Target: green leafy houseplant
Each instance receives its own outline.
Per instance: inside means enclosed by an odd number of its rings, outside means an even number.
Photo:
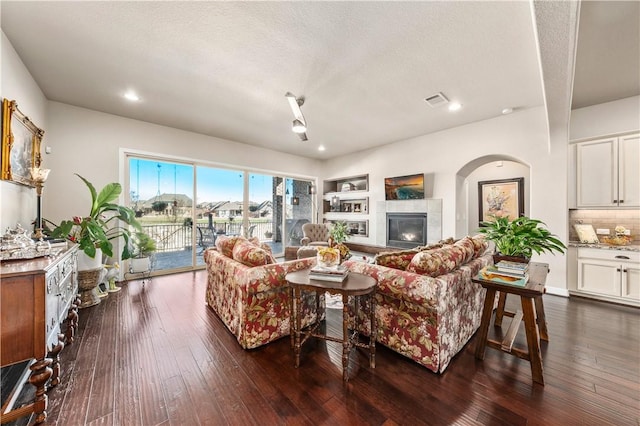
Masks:
[[[131,242],[132,248],[131,253],[133,258],[141,258],[148,257],[155,252],[157,248],[155,240],[150,236],[146,233],[142,231],[139,231],[134,233],[131,237]]]
[[[344,243],[349,237],[349,231],[346,222],[342,221],[334,222],[330,230],[330,237],[333,242],[333,247],[339,249],[341,261],[351,258],[351,254],[349,249]]]
[[[555,251],[563,254],[566,246],[553,234],[547,229],[540,225],[547,226],[542,221],[522,216],[511,221],[506,217],[496,217],[495,221],[489,222],[481,222],[481,227],[478,232],[484,234],[487,239],[494,242],[499,253],[505,256],[521,257],[530,258],[534,252],[538,254],[546,252],[552,253]]]
[[[118,183],[109,183],[98,193],[93,185],[82,176],[76,174],[86,185],[90,191],[92,200],[89,215],[84,217],[75,216],[70,220],[62,221],[52,232],[52,236],[58,238],[64,238],[79,244],[79,248],[90,258],[95,258],[97,248],[100,248],[105,255],[113,257],[113,240],[120,237],[124,238],[123,250],[121,254],[122,259],[128,259],[132,257],[129,241],[131,233],[128,227],[121,226],[120,222],[133,227],[136,230],[140,231],[141,227],[135,217],[135,213],[132,209],[113,203],[120,195],[123,187]]]
[[[348,239],[349,235],[348,228],[346,222],[342,221],[335,221],[331,227],[330,232],[330,236],[335,244],[339,244],[344,242]]]

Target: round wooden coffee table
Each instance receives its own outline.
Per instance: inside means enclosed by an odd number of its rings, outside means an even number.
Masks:
[[[345,280],[341,282],[336,282],[313,279],[309,278],[310,269],[287,273],[285,278],[291,288],[291,299],[290,310],[291,314],[290,327],[295,356],[295,366],[299,368],[301,347],[311,336],[343,344],[343,380],[348,381],[348,368],[349,354],[355,346],[369,349],[369,360],[370,368],[375,368],[375,348],[376,332],[375,309],[375,293],[377,282],[374,278],[360,273],[349,272]],[[338,338],[317,332],[320,324],[321,313],[317,311],[316,322],[302,331],[300,310],[301,302],[301,295],[303,291],[312,291],[316,293],[316,300],[319,300],[319,295],[327,292],[334,295],[341,295],[343,304],[343,338]],[[348,328],[349,296],[353,296],[354,304],[354,311],[357,316],[360,296],[369,296],[369,315],[371,331],[368,344],[360,343],[357,330],[350,334]]]

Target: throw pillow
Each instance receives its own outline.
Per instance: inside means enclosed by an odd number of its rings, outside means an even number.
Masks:
[[[414,249],[410,250],[399,251],[389,252],[385,252],[377,254],[374,259],[374,263],[380,265],[400,270],[405,270],[411,261],[411,259],[417,254],[417,250]]]
[[[233,251],[233,259],[249,267],[261,266],[273,263],[276,261],[270,253],[248,241],[243,241],[235,244]]]
[[[464,259],[461,263],[466,263],[473,259],[475,254],[475,246],[473,241],[470,237],[466,237],[461,239],[454,243],[454,246],[460,247],[464,252]]]
[[[238,241],[248,241],[244,237],[240,236],[219,236],[216,241],[216,247],[220,253],[228,257],[233,257],[233,251],[234,247]]]
[[[474,246],[474,258],[477,258],[483,255],[487,249],[488,245],[484,235],[480,234],[476,235],[471,238],[473,242]]]
[[[441,248],[428,251],[422,251],[416,254],[412,259],[406,270],[409,272],[436,277],[450,272],[454,270],[461,264],[464,257],[464,252],[462,248],[451,246],[445,246]]]

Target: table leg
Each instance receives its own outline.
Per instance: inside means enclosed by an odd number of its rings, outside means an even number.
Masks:
[[[523,311],[529,356],[531,365],[532,378],[534,382],[544,385],[542,360],[539,342],[539,337],[538,328],[536,322],[533,298],[521,296],[521,303]]]
[[[499,292],[499,297],[498,304],[496,310],[496,314],[494,322],[494,326],[499,327],[502,325],[502,321],[503,319],[505,306],[506,302],[506,298],[507,294],[503,292]]]
[[[34,406],[35,419],[33,424],[40,424],[44,423],[47,417],[46,411],[48,402],[45,385],[53,373],[50,367],[52,360],[48,358],[44,358],[38,360],[29,367],[32,373],[29,378],[29,382],[36,387]]]
[[[290,324],[290,344],[292,349],[296,348],[295,347],[295,319],[294,298],[295,296],[293,286],[290,286],[289,289],[290,294],[289,301]]]
[[[342,294],[343,310],[343,354],[342,358],[343,370],[343,380],[346,381],[348,380],[348,370],[349,358],[350,346],[348,330],[348,296],[344,293]]]
[[[375,309],[376,305],[375,292],[374,292],[369,295],[370,303],[370,340],[369,344],[370,350],[370,368],[375,368],[375,346],[377,335],[377,326],[375,316]]]
[[[493,310],[493,304],[495,299],[496,289],[487,289],[485,299],[480,328],[477,338],[475,356],[478,359],[484,359],[485,351],[487,340],[489,326]]]
[[[541,296],[536,296],[534,300],[538,326],[539,330],[540,338],[545,341],[549,341],[546,319],[544,310],[543,297]]]
[[[299,311],[301,306],[301,289],[297,287],[294,289],[295,295],[294,307],[295,315],[295,358],[296,356],[295,364],[295,368],[299,367],[300,360],[301,344],[301,318],[302,316]]]

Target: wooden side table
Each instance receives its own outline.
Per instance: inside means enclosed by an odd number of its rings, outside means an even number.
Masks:
[[[369,349],[369,362],[370,368],[375,368],[375,348],[376,332],[375,309],[375,293],[377,282],[374,278],[363,274],[350,272],[344,282],[335,282],[309,279],[309,269],[287,273],[285,278],[291,287],[291,301],[290,310],[291,314],[290,329],[295,356],[295,368],[299,367],[301,346],[311,337],[342,343],[343,347],[343,380],[348,381],[348,367],[349,355],[353,347],[361,347]],[[334,295],[338,294],[342,296],[343,308],[343,335],[341,339],[316,332],[318,331],[321,316],[318,312],[316,323],[302,331],[301,318],[299,310],[301,303],[301,295],[303,291],[312,291],[316,293],[316,300],[319,300],[319,295],[328,292]],[[359,296],[369,296],[370,304],[369,316],[371,327],[371,332],[368,344],[359,343],[357,329],[350,334],[348,327],[348,296],[353,296],[356,314],[359,308]]]
[[[540,338],[548,342],[548,334],[542,298],[545,291],[544,287],[549,269],[547,264],[543,263],[531,262],[529,269],[529,279],[524,287],[500,283],[476,277],[471,280],[487,289],[475,355],[477,359],[484,359],[485,350],[487,346],[530,361],[533,381],[540,384],[544,385],[542,359],[540,348]],[[500,293],[494,326],[501,326],[503,316],[509,316],[513,317],[502,343],[488,338],[488,330],[492,315],[496,292]],[[527,351],[512,346],[522,318],[524,319],[527,342]],[[513,294],[520,297],[522,310],[514,313],[503,311],[507,294]]]

